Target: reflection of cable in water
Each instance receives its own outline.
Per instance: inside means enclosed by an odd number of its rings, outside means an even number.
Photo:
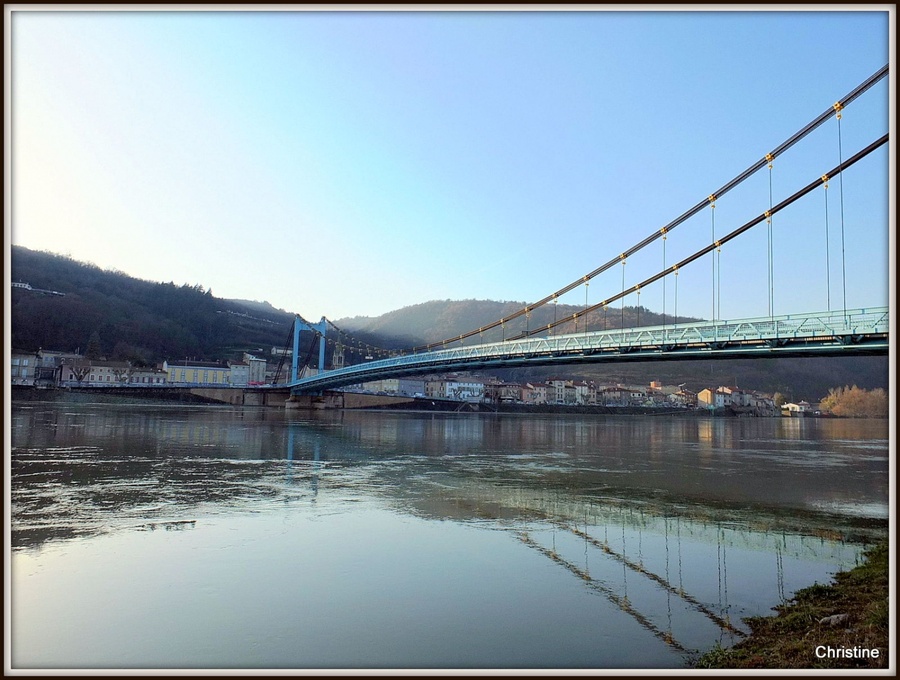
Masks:
[[[584,545],[584,555],[585,573],[589,575],[589,558],[588,543],[585,538]],[[587,518],[585,514],[584,524],[585,528],[585,534],[587,531]]]
[[[719,610],[721,615],[725,621],[730,621],[729,616],[729,608],[727,600],[727,565],[726,544],[724,540],[724,530],[720,524],[717,528],[717,563],[719,578]],[[724,636],[724,629],[721,631]],[[722,639],[720,636],[720,643]]]
[[[642,528],[644,520],[644,514],[642,508],[640,511],[641,518],[641,522],[638,526],[638,564],[643,568],[642,543]]]
[[[288,432],[287,451],[286,485],[291,486],[293,482],[293,469],[292,471],[293,463],[294,441],[294,429],[290,428]],[[287,502],[287,494],[285,497],[285,502]]]
[[[668,645],[683,653],[689,652],[669,634],[659,630],[648,618],[633,608],[626,597],[620,597],[607,585],[598,579],[593,578],[573,564],[560,557],[557,553],[537,544],[526,532],[517,532],[517,537],[526,545],[535,549],[583,580],[588,586],[604,595],[622,611],[630,615],[643,627]]]
[[[669,548],[668,539],[669,519],[667,516],[664,520],[664,526],[665,532],[664,536],[665,544],[665,579],[667,583],[670,581],[669,568]],[[672,628],[671,590],[670,588],[666,588],[667,600],[667,624],[669,633],[671,634]]]
[[[623,582],[624,596],[626,603],[628,599],[627,590],[627,566],[623,558]],[[624,517],[622,522],[622,554],[624,559],[626,552],[626,538],[625,534]]]
[[[786,602],[785,601],[784,587],[783,556],[780,542],[775,542],[776,568],[777,592],[782,603]]]
[[[684,594],[683,583],[682,561],[681,552],[681,546],[680,523],[680,514],[676,519],[677,538],[678,556],[679,587],[678,591],[680,594]]]
[[[654,581],[669,592],[678,596],[703,614],[718,626],[738,635],[744,636],[744,632],[734,627],[730,622],[712,611],[701,602],[683,591],[682,587],[676,590],[672,584],[662,577],[637,565],[624,554],[618,554],[606,545],[576,528],[569,528],[569,530],[576,535],[584,537],[595,546],[603,550],[606,554],[623,563],[623,569],[630,569],[639,573]]]
[[[318,490],[318,475],[321,463],[320,462],[320,441],[318,435],[314,441],[314,454],[311,479],[311,486],[313,493],[313,502],[315,502]]]
[[[720,527],[717,526],[717,562],[718,584],[718,605],[720,614],[723,614],[722,605],[722,578],[721,555],[722,545]]]
[[[289,486],[293,484],[293,475],[295,440],[295,431],[292,426],[288,431],[288,436],[286,444],[286,468],[285,483]],[[313,492],[313,502],[315,502],[318,489],[318,474],[321,466],[320,459],[320,440],[317,435],[313,443],[313,457],[311,471],[310,485]],[[287,496],[284,501],[288,501]]]
[[[727,542],[723,541],[723,587],[725,611],[725,619],[729,621],[730,606],[728,602],[728,589],[727,585],[728,581],[727,576]],[[723,540],[724,538],[724,528],[723,530]]]

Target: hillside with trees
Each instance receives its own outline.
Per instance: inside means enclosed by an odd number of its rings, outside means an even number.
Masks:
[[[11,338],[14,349],[34,351],[40,348],[85,353],[142,365],[180,358],[215,361],[241,357],[242,352],[266,352],[291,345],[293,314],[264,302],[220,299],[201,284],[156,283],[133,278],[122,272],[106,270],[62,256],[14,246],[11,251],[11,282],[27,282],[32,288],[63,293],[56,295],[13,287],[11,295]],[[501,371],[497,375],[512,380],[544,380],[564,370],[566,376],[609,383],[646,384],[653,379],[698,390],[708,386],[729,385],[784,395],[790,401],[818,401],[835,385],[855,385],[868,390],[888,388],[888,357],[848,357],[836,358],[679,361],[571,365],[561,368],[536,367]],[[356,341],[393,351],[450,338],[497,321],[523,308],[525,302],[478,300],[436,300],[409,306],[375,317],[355,317],[335,320],[333,324],[353,337],[331,336],[326,361],[330,363],[335,338],[350,347]],[[472,338],[466,342],[496,341],[567,318],[582,307],[548,304],[510,322]],[[676,320],[641,307],[627,306],[589,314],[586,321],[590,330],[669,323]],[[584,319],[569,321],[552,330],[558,334],[584,330]],[[304,356],[314,338],[306,332],[300,339]],[[350,364],[367,352],[346,355]],[[680,317],[679,322],[696,320]]]
[[[405,307],[384,314],[378,317],[354,317],[335,321],[338,325],[357,334],[375,337],[391,336],[406,340],[407,346],[439,342],[490,324],[522,310],[528,303],[519,301],[465,300],[448,300],[431,301]],[[672,315],[665,316],[651,311],[642,306],[624,306],[601,311],[593,311],[576,321],[570,320],[553,328],[554,335],[585,331],[585,323],[590,330],[653,325],[676,322]],[[472,338],[470,342],[494,342],[513,337],[527,330],[534,330],[570,317],[576,312],[582,312],[584,308],[571,305],[549,303]],[[679,317],[678,322],[697,321],[690,317]]]
[[[199,360],[219,360],[241,355],[243,351],[270,351],[273,346],[284,347],[294,316],[265,304],[248,304],[216,298],[200,284],[155,283],[134,278],[122,272],[105,270],[61,256],[13,246],[11,253],[11,278],[13,282],[26,282],[34,289],[59,293],[52,294],[13,287],[11,297],[11,345],[18,349],[36,350],[40,348],[85,353],[146,365],[166,359],[190,357]]]

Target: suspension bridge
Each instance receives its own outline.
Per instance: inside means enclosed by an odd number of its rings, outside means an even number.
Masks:
[[[888,143],[887,133],[844,159],[840,135],[842,111],[889,74],[886,65],[758,161],[684,213],[587,274],[542,299],[500,319],[456,336],[402,350],[385,350],[359,340],[324,318],[314,324],[297,315],[294,325],[291,374],[288,386],[293,394],[307,394],[384,378],[462,370],[599,362],[874,355],[889,353],[890,318],[888,306],[847,309],[845,272],[842,276],[843,303],[832,306],[829,278],[827,310],[774,315],[773,216],[820,188],[827,192],[829,184],[861,160]],[[716,284],[722,246],[764,223],[768,233],[768,285],[768,317],[721,319],[716,306],[720,294]],[[777,204],[773,201],[771,175],[774,161],[830,119],[837,119],[839,161]],[[769,205],[756,216],[729,232],[716,236],[714,210],[717,200],[764,168],[769,168]],[[678,322],[677,307],[678,276],[685,268],[712,259],[713,314],[710,320]],[[624,328],[624,300],[655,283],[673,280],[676,310],[669,324]],[[665,264],[665,244],[677,227],[707,208],[713,214],[710,242],[672,265]],[[664,264],[658,272],[629,287],[625,287],[625,263],[630,257],[661,239]],[[535,310],[552,303],[581,286],[585,287],[585,307],[533,329],[529,323]],[[618,265],[622,266],[622,290],[593,305],[586,303],[589,281]],[[344,347],[358,351],[359,362],[325,369],[326,343],[330,338],[343,364]],[[611,303],[622,302],[622,325],[609,329],[606,319]],[[303,375],[318,342],[318,373]],[[313,335],[306,355],[301,359],[300,336],[303,330]],[[591,329],[590,318],[604,313],[603,329]],[[502,336],[499,341],[483,342],[486,332]],[[524,322],[525,329],[506,337],[508,329],[520,329]],[[823,263],[830,277],[831,262]],[[846,237],[841,223],[841,244]],[[465,342],[478,336],[474,345]]]

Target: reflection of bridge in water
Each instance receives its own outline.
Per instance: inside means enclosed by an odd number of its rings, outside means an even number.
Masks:
[[[49,540],[109,532],[116,529],[186,528],[210,504],[243,512],[282,503],[288,515],[306,505],[329,512],[359,499],[408,517],[497,531],[512,548],[513,577],[529,574],[548,579],[556,592],[588,597],[588,606],[578,613],[611,626],[627,626],[660,653],[682,655],[716,642],[729,644],[741,636],[741,617],[761,614],[797,589],[854,564],[862,547],[844,542],[851,533],[823,512],[800,516],[791,508],[783,516],[761,504],[726,506],[693,494],[662,493],[643,467],[626,480],[609,458],[563,454],[569,445],[591,452],[604,441],[609,447],[629,445],[633,421],[603,419],[603,440],[592,422],[555,419],[524,428],[526,421],[512,418],[367,414],[325,414],[303,418],[279,411],[218,409],[181,411],[167,408],[137,417],[133,409],[92,408],[67,410],[28,409],[17,414],[20,428],[30,437],[17,456],[16,473],[29,482],[15,499],[14,539],[16,546],[38,546]],[[710,433],[710,451],[729,449],[710,421]],[[55,439],[53,422],[70,423],[71,439]],[[67,483],[68,470],[87,469],[86,483]],[[654,461],[652,437],[641,436],[647,454],[637,460]],[[97,447],[96,437],[118,432],[103,447]],[[125,436],[131,431],[154,434],[150,440]],[[58,458],[60,444],[71,454]],[[669,430],[651,431],[663,439]]]
[[[512,511],[520,516],[552,518],[567,524],[623,525],[636,530],[663,535],[671,518],[683,520],[679,529],[689,540],[714,545],[721,541],[719,533],[724,530],[730,546],[772,553],[780,550],[794,558],[833,561],[844,557],[843,550],[823,556],[822,541],[841,541],[851,536],[864,541],[881,535],[882,527],[865,527],[850,517],[835,517],[819,512],[802,511],[797,508],[754,507],[749,515],[744,502],[733,508],[722,502],[704,502],[703,498],[664,497],[641,488],[583,487],[571,486],[567,476],[548,482],[552,474],[535,477],[532,468],[522,462],[527,456],[490,455],[490,470],[483,469],[482,459],[430,451],[422,453],[425,442],[418,442],[418,454],[405,450],[407,443],[396,430],[399,422],[388,422],[386,443],[383,432],[356,431],[357,414],[338,414],[324,422],[308,421],[288,423],[283,445],[290,475],[302,468],[317,478],[335,464],[368,466],[378,462],[403,464],[372,467],[372,474],[384,480],[396,473],[404,476],[414,469],[419,483],[432,484],[428,497],[439,505],[441,497],[450,493],[462,519],[484,517],[494,511],[505,517]],[[467,439],[473,437],[471,418],[430,418],[425,426],[447,425],[456,440],[456,426],[464,427]],[[394,457],[372,459],[372,448],[386,444],[398,451]],[[415,422],[411,431],[416,437],[433,437],[433,431],[421,432],[422,422]],[[703,427],[722,424],[690,421],[688,425]],[[495,446],[499,443],[477,440],[482,446]],[[580,470],[572,469],[570,474],[581,474]],[[400,484],[390,488],[401,492]]]
[[[556,551],[542,546],[537,543],[525,532],[518,532],[518,538],[526,545],[535,549],[583,580],[593,589],[601,593],[621,610],[635,619],[641,626],[672,647],[683,653],[689,651],[674,639],[670,628],[666,631],[662,631],[646,616],[634,608],[627,595],[620,596],[617,591],[601,580],[591,577],[588,571],[581,569],[574,564],[561,557]]]
[[[627,541],[625,523],[621,527],[621,547],[617,550],[609,540],[610,525],[603,526],[604,540],[598,539],[587,531],[547,515],[546,521],[553,529],[550,538],[550,546],[543,545],[534,538],[534,531],[515,531],[519,540],[573,574],[665,644],[682,654],[698,650],[680,638],[699,629],[697,614],[718,628],[718,642],[723,645],[734,644],[750,631],[732,622],[728,591],[728,528],[716,527],[717,541],[715,559],[717,602],[708,596],[696,596],[686,589],[682,558],[682,526],[692,527],[696,522],[682,522],[680,518],[664,517],[664,568],[649,567],[640,551],[641,535],[637,536],[637,555],[630,557],[626,554],[626,543],[634,541],[634,534]],[[810,549],[797,551],[809,537],[781,535],[775,538],[774,562],[773,566],[778,603],[788,601],[784,580],[784,561],[786,550],[791,558]],[[565,549],[559,545],[555,529],[582,540],[584,566],[579,566],[573,558],[564,556]],[[608,567],[603,578],[595,575],[609,565],[590,564],[588,546],[595,549],[591,554],[623,567],[619,579],[611,579]],[[837,544],[825,552],[837,556],[845,566],[858,561],[845,544]],[[629,597],[629,588],[643,592],[643,604],[638,604],[635,597]],[[669,536],[670,523],[676,524],[675,536]],[[660,593],[666,595],[665,607],[659,603]],[[822,547],[826,545],[824,539],[811,539]],[[706,572],[712,571],[710,564],[705,564]],[[691,542],[690,549],[697,547]]]
[[[342,437],[339,430],[310,432],[299,426],[288,438],[288,466],[290,483],[309,482],[314,497],[328,486],[329,475],[359,457],[371,463],[352,467],[366,472],[362,485],[400,505],[405,513],[459,521],[488,521],[574,576],[649,633],[679,654],[691,654],[713,638],[725,646],[739,641],[748,631],[740,622],[741,617],[766,613],[749,609],[745,594],[729,601],[729,579],[743,580],[739,592],[746,590],[748,556],[754,567],[753,579],[759,579],[774,605],[785,601],[799,584],[809,585],[802,566],[810,562],[847,568],[857,563],[861,546],[842,542],[840,533],[826,533],[824,525],[810,528],[813,535],[781,530],[756,518],[740,518],[714,507],[675,506],[625,498],[594,498],[544,487],[526,478],[512,479],[504,474],[502,483],[487,481],[474,469],[470,477],[444,468],[448,460],[419,455],[374,462],[360,443]],[[321,451],[334,449],[332,435],[341,440],[341,457],[322,460]],[[301,462],[293,451],[298,445],[305,449]],[[785,560],[790,571],[789,586],[785,585]]]

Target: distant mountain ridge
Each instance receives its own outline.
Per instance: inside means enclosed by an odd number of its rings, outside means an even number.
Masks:
[[[58,255],[13,246],[11,252],[11,281],[28,283],[35,288],[66,293],[62,297],[14,288],[11,295],[11,347],[29,351],[41,348],[68,351],[85,350],[95,333],[104,356],[141,363],[156,363],[164,359],[189,358],[218,361],[240,357],[242,352],[266,352],[291,345],[293,315],[266,302],[219,299],[201,285],[148,282]],[[668,384],[686,383],[691,390],[723,384],[785,394],[813,401],[825,396],[831,387],[854,385],[868,389],[888,387],[888,357],[852,357],[792,360],[760,359],[736,361],[704,361],[628,363],[506,370],[498,374],[512,380],[541,380],[557,373],[609,382],[645,384],[658,379]],[[524,308],[525,302],[478,300],[434,300],[404,307],[376,317],[352,317],[334,320],[334,325],[363,342],[391,350],[440,341],[487,325]],[[495,341],[544,326],[583,309],[577,306],[548,304],[469,341]],[[634,325],[655,325],[675,321],[642,307],[627,307],[587,315],[590,329]],[[576,326],[571,321],[554,329],[554,333],[573,332]]]
[[[524,309],[526,302],[481,300],[447,300],[430,301],[401,308],[376,317],[353,317],[334,321],[341,328],[365,334],[403,336],[410,345],[439,342],[494,323]],[[672,315],[664,316],[642,307],[626,307],[601,312],[593,311],[577,321],[569,321],[554,328],[553,333],[560,334],[583,331],[585,322],[590,329],[615,328],[643,325],[656,325],[676,322]],[[512,337],[527,330],[535,330],[584,311],[583,307],[564,304],[546,304],[484,333],[471,341],[495,342]],[[678,317],[679,321],[696,321],[690,317]]]

